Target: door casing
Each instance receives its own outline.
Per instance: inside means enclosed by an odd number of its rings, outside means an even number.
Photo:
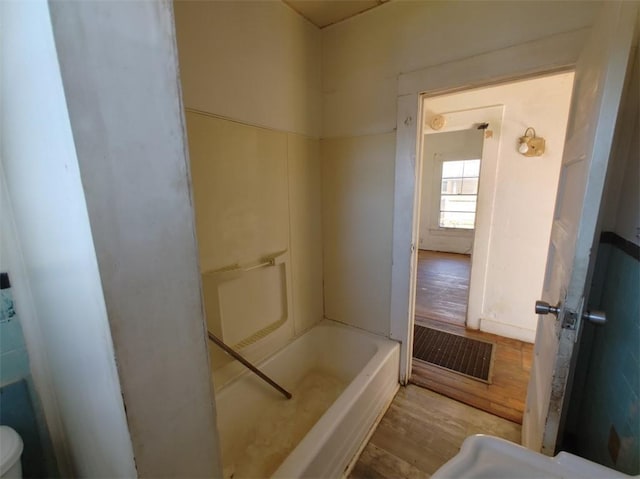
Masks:
[[[420,132],[420,119],[422,115],[422,97],[432,96],[572,70],[588,32],[585,29],[499,50],[401,75],[398,80],[396,149],[394,196],[391,295],[390,318],[390,337],[401,342],[401,352],[399,378],[402,385],[407,383],[411,373],[411,354],[413,338],[413,319],[415,303],[415,279],[416,275],[420,192],[418,179],[421,175],[420,146],[417,140]]]

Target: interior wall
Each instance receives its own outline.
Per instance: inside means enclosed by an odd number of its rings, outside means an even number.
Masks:
[[[316,137],[320,135],[321,99],[320,53],[321,49],[320,30],[303,18],[281,1],[221,1],[207,2],[188,0],[174,1],[177,37],[180,57],[180,73],[185,107],[210,113],[251,125]]]
[[[466,254],[471,254],[473,244],[474,230],[450,229],[443,229],[438,227],[438,205],[440,189],[440,181],[435,176],[437,171],[437,164],[445,159],[448,161],[481,159],[484,139],[483,131],[475,130],[462,130],[462,131],[438,133],[423,136],[422,169],[419,232],[419,249]]]
[[[267,356],[323,318],[322,279],[322,227],[319,137],[320,127],[320,31],[281,2],[181,2],[175,2],[177,38],[185,103],[192,170],[197,229],[208,327],[251,360],[257,361]],[[214,346],[209,349],[216,388],[244,370]],[[279,264],[229,276],[219,270],[249,267],[264,262],[275,255]]]
[[[390,284],[387,275],[391,267],[393,187],[393,153],[395,149],[395,133],[390,133],[383,135],[328,139],[322,140],[322,206],[323,224],[325,317],[384,335],[389,335]]]
[[[119,424],[98,407],[103,396],[110,396],[84,380],[81,391],[75,391],[74,406],[95,407],[87,422],[98,439],[85,438],[86,457],[90,458],[103,451],[99,441],[105,441],[104,448],[133,448],[137,473],[140,477],[215,477],[221,474],[214,399],[209,369],[183,110],[180,88],[172,6],[171,2],[142,1],[134,2],[51,2],[50,6],[55,41],[91,229],[99,273],[109,322],[104,321],[101,343],[112,333],[114,348],[108,360],[117,362],[122,391],[116,398],[126,406],[128,437],[119,439],[104,433]],[[91,355],[98,346],[76,341],[91,351],[70,358],[83,374],[87,366],[84,354]],[[132,477],[135,469],[83,475],[91,476]],[[101,298],[82,294],[74,290],[74,297],[100,305]],[[68,217],[61,211],[53,227],[67,229]],[[74,328],[61,328],[56,331],[66,336]],[[64,251],[75,251],[66,242]],[[23,189],[32,196],[34,187]],[[41,202],[52,204],[50,196]],[[94,393],[98,399],[85,397]],[[91,376],[102,379],[105,374]]]
[[[342,258],[350,258],[350,267],[359,271],[358,282],[345,283],[340,302],[333,300],[328,292],[336,288],[341,276],[325,274],[325,308],[337,318],[389,335],[389,292],[391,280],[391,265],[387,245],[391,243],[392,231],[377,226],[393,223],[392,210],[393,196],[384,195],[382,202],[372,198],[379,181],[393,189],[395,150],[388,145],[394,143],[398,92],[397,75],[428,67],[447,63],[504,48],[545,38],[562,48],[570,48],[566,55],[577,58],[582,39],[586,34],[599,4],[590,2],[556,2],[541,4],[536,2],[390,2],[352,18],[322,30],[322,89],[323,95],[322,142],[328,144],[339,141],[356,145],[341,156],[331,158],[326,155],[333,149],[323,147],[322,162],[335,161],[345,162],[341,168],[354,172],[340,188],[351,192],[344,207],[345,211],[356,210],[351,205],[375,204],[379,209],[366,217],[330,218],[325,214],[326,221],[358,222],[365,230],[376,231],[378,236],[370,247],[362,248],[361,236],[343,236],[334,246],[335,256],[325,259],[325,269],[340,270]],[[367,167],[367,171],[358,169],[362,156],[381,142],[385,143],[385,157]],[[371,316],[363,317],[365,311],[370,311],[369,298],[382,298],[379,308]],[[334,189],[335,176],[323,176],[323,189]],[[541,18],[545,21],[518,21],[524,18]],[[531,55],[540,55],[539,51],[532,47]],[[568,47],[565,41],[569,36],[573,39]]]
[[[68,444],[72,470],[61,470],[65,474],[84,477],[136,477],[136,471],[107,315],[85,200],[53,36],[48,2],[41,0],[30,2],[4,2],[0,5],[2,22],[2,68],[1,95],[3,100],[1,154],[9,204],[3,202],[2,216],[3,240],[7,239],[5,228],[12,208],[17,243],[5,245],[10,249],[6,258],[13,275],[17,309],[24,313],[21,319],[33,323],[23,329],[41,330],[41,338],[31,336],[26,339],[42,340],[30,346],[38,354],[31,356],[34,369],[46,370],[46,387],[53,389],[47,397],[50,424],[61,423],[62,429],[53,430],[53,442],[59,452]],[[3,393],[3,410],[7,407]]]

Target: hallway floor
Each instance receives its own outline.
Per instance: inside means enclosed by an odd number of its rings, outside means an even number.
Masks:
[[[533,352],[533,344],[464,328],[468,292],[470,263],[467,255],[444,253],[419,250],[418,278],[416,296],[416,324],[450,332],[475,339],[489,341],[495,344],[493,364],[492,384],[487,384],[421,361],[413,360],[413,370],[410,382],[514,422],[521,424],[524,410]]]
[[[428,390],[411,385],[401,388],[365,448],[349,477],[354,479],[391,478],[395,479],[404,478],[416,479],[428,477],[457,453],[463,440],[469,435],[483,433],[501,437],[519,444],[521,435],[521,427],[517,424],[476,409]]]
[[[470,255],[447,253],[424,250],[419,250],[418,259],[416,293],[416,302],[415,315],[421,316],[453,324],[464,326],[465,322],[469,290],[470,268],[471,268]]]

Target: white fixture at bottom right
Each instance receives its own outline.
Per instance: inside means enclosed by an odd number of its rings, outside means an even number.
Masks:
[[[554,457],[549,457],[503,439],[480,434],[466,438],[462,445],[460,452],[432,475],[432,479],[500,479],[535,478],[542,477],[549,479],[613,479],[633,477],[603,466],[566,452],[561,452]]]

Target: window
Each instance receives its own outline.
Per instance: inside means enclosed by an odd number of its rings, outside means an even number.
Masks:
[[[442,166],[439,218],[439,227],[444,228],[474,229],[478,189],[480,162],[479,158],[474,160],[452,161],[443,161]]]

